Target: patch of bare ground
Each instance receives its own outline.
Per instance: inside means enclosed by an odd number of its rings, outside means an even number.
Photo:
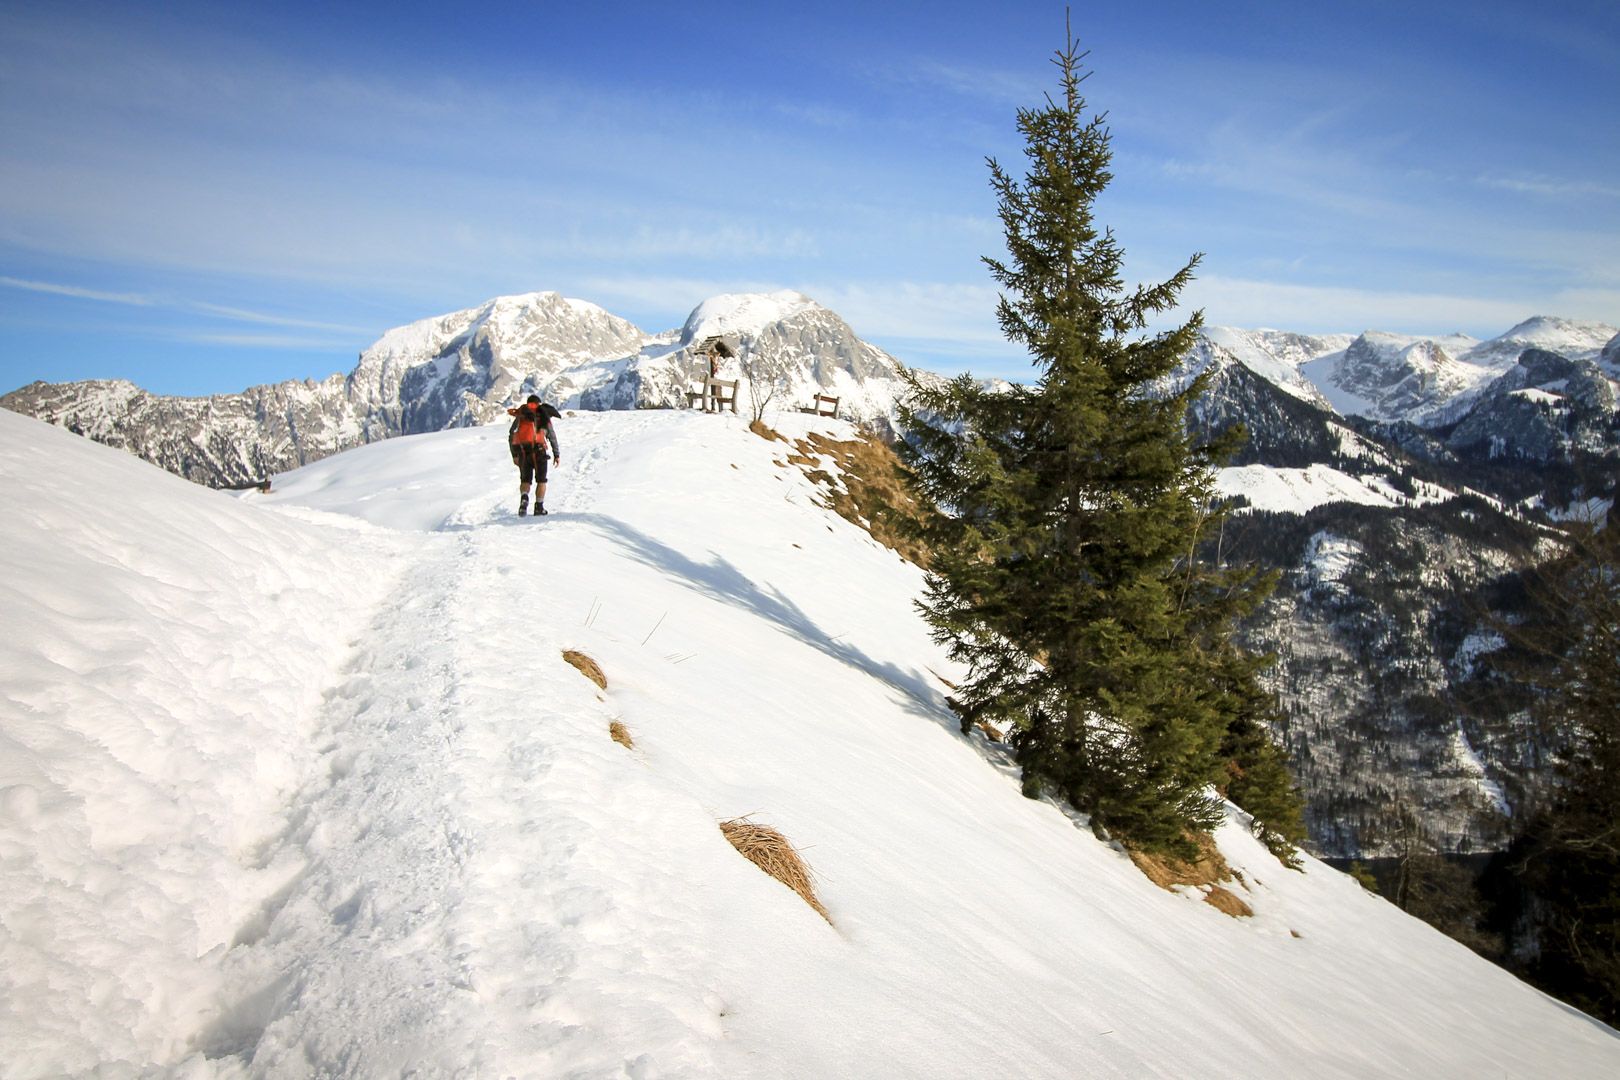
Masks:
[[[772,827],[756,823],[745,817],[721,822],[719,826],[726,838],[738,852],[766,873],[791,889],[831,925],[830,916],[815,894],[812,877],[800,854],[781,833]]]
[[[1209,834],[1199,833],[1189,837],[1197,846],[1198,856],[1191,862],[1163,854],[1129,850],[1131,861],[1150,879],[1162,888],[1172,890],[1177,886],[1189,886],[1203,890],[1205,902],[1233,918],[1253,916],[1253,910],[1248,904],[1222,884],[1238,880]]]
[[[869,533],[874,539],[914,564],[926,568],[929,563],[927,548],[914,535],[910,525],[918,521],[924,511],[904,482],[901,462],[891,447],[877,436],[865,435],[853,440],[837,440],[816,431],[793,443],[797,452],[788,456],[788,462],[801,467],[808,479],[824,489],[825,505]],[[819,466],[821,457],[831,458],[838,470],[838,478]]]
[[[634,742],[627,728],[622,722],[616,720],[611,722],[609,727],[610,737],[616,742],[629,749],[634,749]]]

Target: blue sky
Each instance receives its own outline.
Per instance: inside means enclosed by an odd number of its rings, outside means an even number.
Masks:
[[[983,159],[1022,165],[1013,112],[1054,87],[1050,56],[1063,39],[1062,3],[718,3],[340,4],[75,5],[9,1],[0,12],[0,392],[37,379],[124,377],[157,392],[199,394],[342,371],[386,328],[510,293],[549,289],[593,301],[651,331],[676,327],[703,298],[723,292],[797,288],[844,315],[862,336],[923,367],[1021,377],[1028,361],[998,337],[992,285],[979,260],[1001,244]],[[1115,180],[1098,209],[1123,242],[1132,279],[1158,279],[1199,250],[1207,257],[1186,299],[1213,323],[1303,330],[1500,333],[1532,313],[1620,322],[1620,8],[1606,2],[1476,3],[1175,3],[1074,5],[1073,30],[1091,53],[1087,97],[1112,122]]]

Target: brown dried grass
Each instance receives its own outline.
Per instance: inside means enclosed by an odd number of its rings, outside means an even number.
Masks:
[[[634,749],[634,742],[627,728],[622,722],[615,720],[610,723],[609,730],[611,738],[616,742],[629,749]]]
[[[726,838],[738,852],[770,876],[790,888],[830,924],[830,916],[815,894],[810,871],[797,851],[781,833],[773,828],[753,822],[745,817],[721,822],[719,827]]]
[[[927,568],[930,559],[926,548],[912,536],[908,526],[919,520],[925,512],[904,481],[902,464],[892,448],[877,436],[865,435],[853,440],[836,440],[816,431],[795,443],[796,454],[788,456],[789,462],[801,466],[810,480],[827,488],[827,507],[866,530],[874,539],[914,564]],[[821,456],[833,458],[843,482],[839,484],[826,471],[814,467]]]
[[[604,674],[598,664],[587,655],[575,650],[565,650],[562,654],[563,660],[574,667],[603,690],[607,690],[607,682]]]
[[[778,440],[787,443],[788,439],[760,420],[755,420],[750,423],[748,430],[753,433],[769,441]]]
[[[1234,893],[1223,887],[1222,883],[1234,881],[1234,874],[1216,845],[1212,836],[1206,833],[1197,833],[1188,837],[1197,847],[1198,855],[1192,862],[1161,853],[1128,850],[1131,860],[1149,879],[1162,888],[1172,890],[1179,885],[1190,886],[1204,890],[1204,901],[1232,918],[1253,916],[1253,909]]]
[[[1204,897],[1204,901],[1224,913],[1235,918],[1253,916],[1253,910],[1246,902],[1225,888],[1216,885],[1211,887]]]

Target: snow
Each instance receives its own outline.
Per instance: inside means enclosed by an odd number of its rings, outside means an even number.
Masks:
[[[1472,675],[1476,668],[1479,657],[1506,647],[1507,642],[1500,632],[1492,629],[1474,631],[1467,636],[1458,648],[1453,658],[1453,665],[1464,678]]]
[[[770,293],[722,294],[706,300],[693,310],[686,321],[683,336],[687,341],[700,341],[710,336],[735,337],[745,335],[753,336],[772,324],[820,307],[815,301],[793,290],[782,290]]]
[[[1314,590],[1345,596],[1350,592],[1343,583],[1344,579],[1365,554],[1364,548],[1357,541],[1320,530],[1307,540],[1304,567]]]
[[[1452,733],[1452,756],[1462,770],[1474,783],[1481,795],[1496,812],[1504,816],[1511,815],[1511,807],[1501,786],[1488,776],[1485,763],[1470,742],[1459,719]]]
[[[238,498],[202,490],[55,428],[0,412],[4,619],[0,651],[0,1055],[7,1076],[985,1077],[1615,1075],[1620,1056],[1616,1033],[1544,997],[1314,860],[1288,872],[1249,836],[1235,810],[1218,837],[1256,914],[1240,921],[1156,886],[1052,802],[1022,798],[1015,770],[997,747],[959,734],[938,678],[953,673],[912,607],[921,573],[821,506],[816,487],[740,417],[646,411],[566,415],[544,519],[512,517],[514,478],[496,427],[393,439],[324,460]],[[803,851],[833,924],[730,850],[716,823],[743,814],[778,827]],[[565,648],[589,653],[608,675],[602,691],[561,660]],[[790,437],[847,425],[786,412],[771,419]],[[633,751],[607,738],[613,720],[631,730]]]
[[[1567,406],[1564,398],[1559,395],[1540,388],[1524,388],[1510,392],[1509,396],[1519,398],[1552,408],[1561,408]]]
[[[1202,337],[1223,349],[1247,367],[1291,395],[1314,403],[1320,399],[1311,386],[1302,376],[1297,362],[1278,357],[1269,346],[1268,336],[1276,336],[1278,332],[1265,330],[1251,331],[1221,326],[1210,326],[1202,331]]]
[[[1575,501],[1562,508],[1552,508],[1547,511],[1549,518],[1555,521],[1587,523],[1599,528],[1604,528],[1613,507],[1613,500],[1600,497],[1591,497]]]
[[[1217,489],[1227,497],[1240,496],[1248,500],[1248,509],[1303,514],[1318,506],[1338,502],[1387,507],[1409,502],[1442,501],[1442,492],[1413,500],[1393,488],[1383,476],[1353,476],[1326,465],[1314,464],[1304,468],[1285,468],[1257,465],[1227,467],[1217,470]]]
[[[1533,316],[1495,338],[1481,342],[1459,357],[1463,360],[1488,369],[1496,375],[1514,367],[1524,349],[1534,347],[1557,353],[1571,359],[1597,359],[1606,343],[1616,334],[1616,328],[1603,323],[1573,320],[1549,316]]]
[[[1300,366],[1300,373],[1330,404],[1334,411],[1343,416],[1366,415],[1376,410],[1376,401],[1340,387],[1334,379],[1345,357],[1345,350],[1340,350],[1311,359]]]

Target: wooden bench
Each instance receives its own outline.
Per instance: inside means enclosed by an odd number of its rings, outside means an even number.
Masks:
[[[737,411],[736,398],[739,381],[710,378],[698,389],[687,392],[688,406],[692,407],[701,401],[704,412],[722,412],[727,406],[734,415]]]
[[[814,397],[811,405],[800,407],[799,412],[836,418],[839,405],[841,398],[817,393]]]

